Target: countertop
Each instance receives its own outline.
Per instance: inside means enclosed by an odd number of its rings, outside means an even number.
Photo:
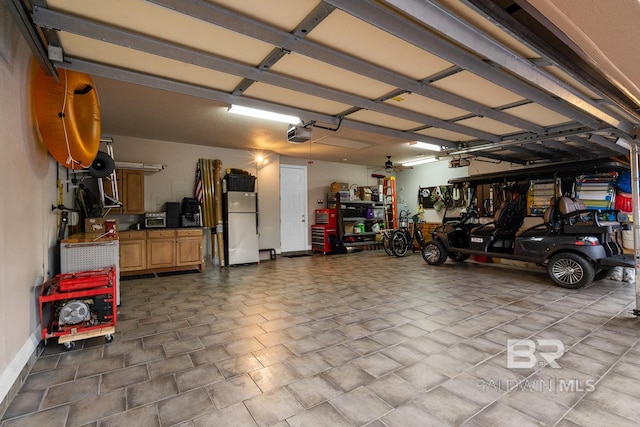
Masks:
[[[203,227],[181,227],[177,228],[154,228],[138,230],[121,230],[120,232],[116,232],[114,236],[101,236],[105,233],[94,232],[76,233],[62,240],[61,243],[81,243],[104,242],[116,240],[119,240],[118,233],[139,233],[143,234],[147,231],[183,230],[191,230],[196,229],[203,230]]]
[[[101,237],[103,233],[88,232],[90,233],[76,233],[61,241],[61,243],[85,243],[102,242],[115,241],[119,240],[117,233],[113,236],[105,236]]]

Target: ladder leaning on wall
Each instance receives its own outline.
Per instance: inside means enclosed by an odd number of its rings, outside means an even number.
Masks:
[[[395,176],[383,178],[383,198],[385,213],[385,228],[398,228],[398,215],[397,208],[396,185]]]

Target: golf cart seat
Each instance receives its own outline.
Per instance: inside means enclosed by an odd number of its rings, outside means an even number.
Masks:
[[[560,211],[563,227],[563,231],[568,234],[593,233],[610,233],[613,231],[622,229],[621,224],[616,220],[611,220],[617,216],[617,211],[608,209],[607,210],[587,209],[583,200],[576,198],[572,198],[564,196],[559,199],[558,206]]]
[[[557,232],[561,228],[561,224],[559,216],[559,210],[557,205],[557,201],[555,197],[551,197],[550,203],[544,213],[543,222],[534,226],[520,230],[516,233],[516,237],[524,237],[537,235],[541,232]]]
[[[512,247],[515,234],[522,224],[524,220],[525,208],[525,203],[522,196],[518,196],[514,199],[508,200],[502,203],[500,207],[495,213],[492,222],[481,225],[472,229],[470,233],[470,248],[485,250],[489,250],[489,246],[494,250],[506,250]]]

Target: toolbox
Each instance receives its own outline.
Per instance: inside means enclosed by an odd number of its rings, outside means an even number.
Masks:
[[[117,308],[115,297],[117,295],[116,266],[108,268],[70,273],[57,275],[43,284],[39,299],[42,339],[46,341],[52,338],[57,338],[59,343],[64,345],[67,350],[75,348],[75,341],[104,335],[106,343],[112,342],[117,319]]]

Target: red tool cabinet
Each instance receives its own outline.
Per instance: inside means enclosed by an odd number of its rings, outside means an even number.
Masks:
[[[331,229],[329,225],[312,225],[312,252],[321,252],[326,255],[333,251],[333,247],[331,239],[337,239],[337,232],[335,227]]]
[[[106,342],[112,342],[117,318],[117,307],[115,298],[117,294],[116,267],[57,275],[43,284],[39,300],[42,331],[42,339],[58,338],[58,342],[64,345],[67,350],[74,349],[75,341],[104,335]]]

